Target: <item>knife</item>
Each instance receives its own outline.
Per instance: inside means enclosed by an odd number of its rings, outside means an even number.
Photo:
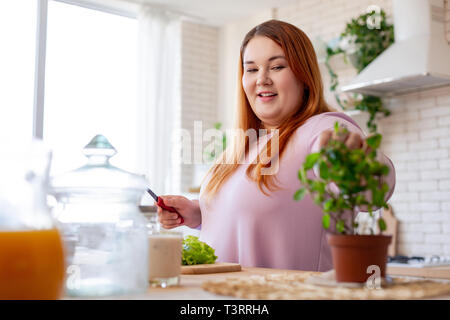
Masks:
[[[149,188],[148,187],[147,191],[155,200],[157,203],[157,205],[167,211],[172,212],[178,213],[178,215],[180,218],[181,219],[180,224],[183,224],[184,222],[184,221],[183,217],[179,214],[175,208],[165,205],[162,198],[158,196]]]

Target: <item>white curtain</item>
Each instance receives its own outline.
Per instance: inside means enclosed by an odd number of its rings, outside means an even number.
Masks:
[[[139,158],[139,166],[146,176],[149,182],[149,186],[157,195],[178,192],[179,170],[173,163],[172,159],[174,131],[179,126],[180,102],[180,81],[181,51],[180,22],[177,16],[159,9],[144,5],[142,6],[138,15],[139,27],[139,114],[144,115],[137,120],[141,129],[139,145],[143,147]]]

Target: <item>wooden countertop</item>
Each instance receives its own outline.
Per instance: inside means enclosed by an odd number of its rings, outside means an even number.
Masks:
[[[263,268],[244,268],[240,271],[236,272],[228,272],[209,274],[182,274],[179,286],[164,288],[149,288],[145,294],[108,297],[104,297],[100,299],[135,300],[243,300],[234,297],[218,295],[206,291],[201,288],[201,284],[207,280],[218,280],[230,277],[246,277],[254,275],[261,275],[283,273],[302,273],[305,271],[291,270],[286,270]],[[419,273],[426,278],[438,278],[437,276],[442,274],[444,279],[450,279],[450,267],[434,267],[435,270],[422,270],[418,273],[414,273],[410,268],[388,268],[387,273],[394,276],[412,276],[417,277]],[[450,295],[443,297],[437,297],[437,299],[450,299]],[[69,300],[75,298],[67,297]]]
[[[226,272],[210,274],[182,274],[180,280],[180,285],[175,287],[163,288],[149,288],[146,294],[122,297],[119,299],[123,299],[168,300],[243,300],[228,296],[217,295],[206,291],[201,288],[202,283],[207,280],[215,280],[224,279],[230,277],[246,277],[254,275],[260,275],[282,273],[301,273],[304,271],[290,270],[285,270],[265,268],[245,268],[243,267],[241,271],[233,272]]]
[[[387,265],[387,274],[394,276],[405,276],[426,278],[435,279],[450,279],[450,266],[443,266],[421,267],[413,267],[391,266]]]

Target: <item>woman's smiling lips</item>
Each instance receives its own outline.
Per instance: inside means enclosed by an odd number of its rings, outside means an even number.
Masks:
[[[274,100],[277,96],[277,94],[273,92],[266,91],[262,91],[257,94],[257,98],[261,101],[264,102],[268,102]]]

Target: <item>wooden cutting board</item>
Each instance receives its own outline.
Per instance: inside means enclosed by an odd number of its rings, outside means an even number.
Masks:
[[[224,262],[220,263],[208,264],[203,264],[184,266],[181,267],[181,274],[206,274],[213,273],[230,272],[241,271],[241,267],[240,264],[234,263],[229,263]]]

